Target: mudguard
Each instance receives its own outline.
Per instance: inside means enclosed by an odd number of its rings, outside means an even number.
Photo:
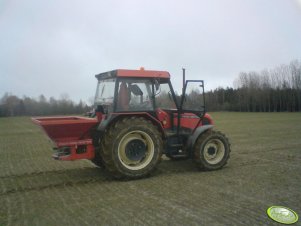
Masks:
[[[213,125],[203,125],[205,126],[198,127],[195,131],[189,138],[187,144],[188,149],[190,150],[194,145],[198,137],[203,133],[208,130],[213,128],[215,126]]]
[[[162,135],[163,138],[166,138],[166,135],[164,130],[160,122],[155,118],[149,114],[144,112],[134,112],[132,113],[112,113],[108,119],[102,121],[97,128],[97,132],[98,131],[102,133],[105,132],[105,131],[110,124],[113,123],[123,117],[132,117],[136,116],[139,117],[143,117],[153,122],[153,124],[157,126]]]

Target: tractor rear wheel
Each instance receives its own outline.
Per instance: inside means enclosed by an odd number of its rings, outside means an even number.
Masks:
[[[99,133],[94,133],[93,135],[93,139],[94,151],[95,155],[93,159],[91,159],[91,162],[95,165],[103,169],[104,167],[104,165],[103,160],[101,156],[101,145],[100,141],[102,140],[101,134]]]
[[[95,148],[95,155],[94,159],[91,160],[92,163],[101,168],[104,168],[103,160],[100,154],[100,147],[96,147],[98,148]]]
[[[218,131],[208,130],[198,138],[194,146],[194,153],[195,161],[198,167],[204,170],[216,170],[222,168],[227,162],[229,158],[231,150],[230,149],[230,145],[229,141],[225,135]]]
[[[148,175],[153,171],[160,160],[162,155],[163,145],[161,135],[155,126],[149,121],[141,117],[132,117],[130,118],[124,118],[118,121],[107,130],[102,141],[102,145],[101,152],[104,162],[106,170],[114,177],[120,179],[124,178],[131,179],[141,178]]]

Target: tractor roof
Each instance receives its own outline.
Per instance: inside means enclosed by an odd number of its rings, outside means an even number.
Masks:
[[[145,78],[170,78],[170,76],[169,72],[165,71],[156,71],[140,69],[141,70],[132,70],[119,69],[111,71],[102,73],[101,73],[94,76],[98,79],[102,79],[120,77],[124,77]]]

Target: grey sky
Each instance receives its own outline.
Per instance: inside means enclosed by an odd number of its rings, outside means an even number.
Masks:
[[[206,90],[233,85],[233,81],[241,71],[260,70],[274,67],[283,63],[287,64],[294,59],[301,59],[301,1],[287,0],[187,0],[183,1],[145,0],[119,0],[107,1],[97,0],[93,1],[57,0],[48,1],[32,0],[22,1],[0,0],[0,98],[6,91],[20,96],[25,95],[33,97],[43,94],[47,97],[58,97],[63,93],[69,94],[70,98],[77,101],[81,99],[85,101],[94,94],[96,85],[95,74],[106,71],[120,68],[129,69],[139,69],[142,65],[146,69],[170,71],[175,88],[180,90],[181,82],[181,67],[187,68],[187,79],[205,79]]]

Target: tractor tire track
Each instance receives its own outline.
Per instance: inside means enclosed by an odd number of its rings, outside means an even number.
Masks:
[[[69,170],[70,171],[74,170],[72,169],[57,169],[59,170],[42,171],[38,171],[27,173],[22,174],[18,174],[4,175],[0,176],[0,179],[9,179],[22,178],[36,176],[43,175],[41,176],[46,176],[50,174],[67,174]],[[87,169],[91,169],[91,167],[88,167],[84,168],[80,168],[83,170]]]
[[[69,181],[55,184],[43,185],[45,186],[29,187],[19,188],[7,190],[5,192],[1,192],[0,194],[0,198],[2,196],[4,196],[17,193],[22,193],[32,191],[40,191],[48,189],[61,188],[69,187],[80,186],[86,184],[91,184],[101,182],[99,181],[105,182],[105,181],[97,179],[89,179],[85,180],[81,180],[73,182],[74,181]]]

